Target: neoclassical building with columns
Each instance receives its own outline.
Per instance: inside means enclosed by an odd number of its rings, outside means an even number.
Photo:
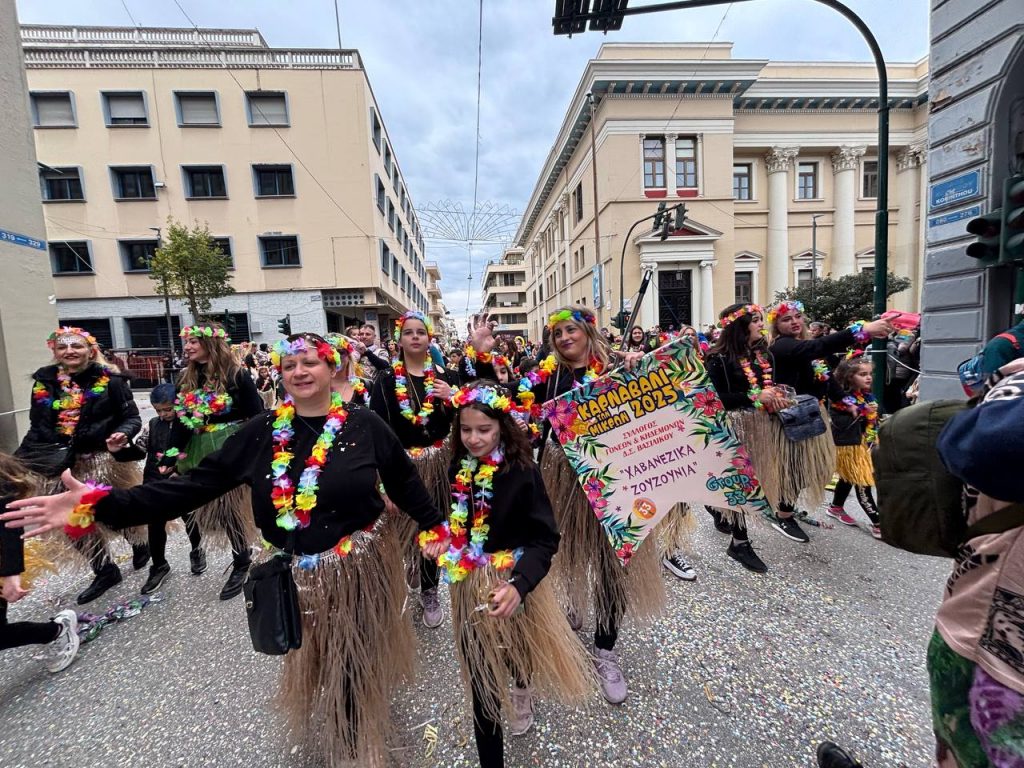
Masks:
[[[874,66],[868,63],[782,62],[733,58],[731,43],[603,44],[582,75],[524,213],[514,244],[524,253],[529,332],[538,338],[546,316],[560,306],[580,303],[596,309],[601,325],[609,325],[623,298],[630,309],[645,271],[653,272],[650,287],[640,307],[639,322],[645,327],[713,324],[719,310],[736,301],[771,302],[778,291],[809,281],[814,273],[828,277],[874,269],[874,223],[878,184],[877,131],[878,84]],[[891,307],[913,311],[919,304],[924,235],[920,205],[925,191],[928,83],[927,60],[888,65],[891,118],[889,177],[889,269],[912,280],[911,289],[890,299]],[[672,222],[665,240],[642,219],[655,213],[660,203],[686,205],[685,219]]]

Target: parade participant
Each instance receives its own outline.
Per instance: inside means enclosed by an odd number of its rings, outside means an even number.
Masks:
[[[508,358],[499,354],[495,354],[492,363],[496,379],[501,385],[508,385],[513,382],[514,372],[514,367]]]
[[[846,525],[855,526],[857,522],[845,511],[844,506],[851,490],[855,491],[857,500],[870,521],[872,537],[881,538],[880,519],[872,492],[874,477],[870,448],[876,442],[879,418],[878,407],[872,392],[872,361],[857,351],[838,365],[832,376],[833,383],[831,417],[831,430],[836,449],[836,473],[839,477],[828,514]]]
[[[150,403],[158,415],[152,418],[130,445],[114,454],[118,461],[135,460],[144,460],[143,483],[152,482],[162,479],[174,472],[180,452],[173,445],[187,438],[187,431],[176,418],[174,407],[176,393],[174,385],[166,383],[157,386],[150,393]],[[157,591],[171,571],[166,555],[167,532],[165,522],[159,522],[148,525],[148,544],[152,559],[147,580],[140,590],[142,594],[150,594]],[[191,572],[195,575],[201,575],[207,568],[205,552],[202,548],[202,537],[193,513],[187,513],[182,516],[191,545],[190,558]]]
[[[341,394],[344,402],[363,406],[367,405],[367,388],[366,383],[356,372],[361,369],[358,364],[358,355],[355,350],[352,340],[340,334],[329,334],[324,338],[339,352],[339,364],[336,368],[332,380],[332,390]]]
[[[718,339],[710,348],[705,360],[708,374],[727,413],[730,423],[749,452],[759,481],[764,486],[764,475],[773,477],[778,474],[777,463],[783,459],[775,448],[781,428],[769,415],[784,405],[784,396],[775,386],[771,356],[763,333],[764,317],[762,308],[754,304],[733,304],[720,312],[721,332]],[[727,551],[728,555],[752,572],[765,573],[768,569],[751,545],[745,519],[740,513],[709,508],[720,531],[727,526],[732,538]]]
[[[409,311],[395,322],[394,340],[399,344],[400,352],[390,371],[386,371],[377,377],[371,390],[370,407],[391,427],[410,456],[424,484],[439,508],[447,509],[450,490],[447,477],[450,454],[449,438],[453,413],[450,401],[455,376],[432,362],[429,350],[434,331],[430,320],[421,312]],[[436,563],[419,558],[416,554],[414,530],[408,529],[400,534],[406,550],[406,564],[418,572],[423,624],[429,628],[437,628],[443,620],[443,613],[437,593],[438,572]]]
[[[453,429],[454,455],[449,475],[453,502],[448,523],[452,546],[438,561],[450,589],[456,650],[463,681],[472,702],[475,735],[480,763],[484,768],[504,767],[501,710],[507,709],[511,735],[524,735],[534,723],[533,695],[549,696],[569,705],[577,704],[593,690],[593,675],[587,652],[570,628],[546,576],[560,541],[550,503],[528,440],[510,413],[517,408],[504,389],[486,381],[480,381],[454,393],[452,400],[457,409]]]
[[[173,445],[185,456],[178,462],[178,471],[184,473],[195,467],[207,456],[221,447],[247,420],[264,411],[263,402],[253,380],[233,359],[227,335],[221,325],[211,324],[186,327],[180,331],[187,364],[178,381],[174,410],[179,421],[188,431],[187,442]],[[226,537],[232,552],[231,571],[220,593],[220,600],[228,600],[240,594],[251,562],[251,546],[256,537],[247,509],[247,489],[237,484],[222,497],[213,499],[197,513],[196,518],[205,535]]]
[[[449,548],[441,511],[435,506],[393,432],[366,408],[347,408],[329,384],[339,361],[336,350],[316,334],[296,334],[274,345],[272,356],[284,379],[287,397],[275,411],[252,418],[195,468],[181,476],[119,492],[81,481],[66,473],[67,493],[15,502],[3,519],[14,525],[40,526],[39,531],[104,522],[114,527],[168,519],[222,496],[242,483],[251,488],[251,515],[265,540],[264,557],[294,553],[292,571],[298,590],[303,634],[301,648],[289,652],[284,660],[280,700],[296,735],[318,763],[334,767],[352,761],[361,766],[385,765],[390,700],[397,684],[410,677],[414,659],[412,627],[402,613],[405,591],[394,529],[383,518],[384,502],[377,488],[380,481],[391,498],[426,530],[433,529],[439,539],[423,548],[426,555],[436,558]]]
[[[49,645],[45,653],[47,670],[55,673],[67,668],[73,661],[78,651],[77,616],[74,610],[62,610],[49,622],[8,622],[9,604],[19,601],[30,592],[30,571],[41,565],[38,558],[26,557],[21,528],[10,528],[0,525],[0,650],[31,645]],[[16,499],[26,496],[35,489],[29,471],[17,459],[0,452],[0,510]]]
[[[798,301],[783,301],[771,308],[766,318],[772,341],[770,348],[775,367],[774,379],[777,384],[791,387],[798,395],[809,394],[821,399],[825,398],[825,388],[815,374],[814,360],[845,351],[857,345],[867,344],[872,338],[884,338],[893,330],[888,321],[856,322],[843,331],[813,339],[808,338],[803,305]],[[800,543],[809,543],[809,537],[796,520],[798,499],[803,492],[818,496],[831,479],[835,464],[834,444],[827,433],[794,444],[782,436],[780,446],[784,454],[778,478],[760,479],[775,512],[772,527],[785,537]],[[828,414],[823,410],[823,417],[827,423]]]
[[[60,473],[69,466],[102,482],[120,488],[139,484],[141,477],[137,464],[116,462],[110,454],[126,446],[141,429],[141,419],[127,380],[105,360],[94,337],[81,328],[63,327],[51,334],[46,342],[54,356],[53,364],[42,367],[33,374],[32,402],[29,413],[30,427],[15,455],[47,481],[46,490],[55,492],[60,486]],[[87,558],[94,574],[93,582],[77,597],[79,605],[91,602],[122,581],[122,573],[110,554],[107,532],[98,529],[95,534],[78,538],[72,542],[74,549]],[[128,531],[126,537],[132,545],[134,570],[142,569],[150,558],[143,529]]]
[[[625,351],[630,352],[638,352],[645,353],[650,351],[651,347],[647,335],[642,328],[638,326],[634,326],[630,332],[629,339],[625,347]]]
[[[275,383],[271,374],[268,366],[262,366],[258,368],[254,382],[265,409],[271,409],[274,405],[276,399],[275,394]]]
[[[543,442],[541,449],[542,473],[549,496],[560,501],[555,512],[562,538],[560,554],[555,563],[555,575],[563,583],[571,617],[578,620],[592,603],[595,613],[595,662],[604,696],[609,703],[622,704],[629,692],[615,648],[620,623],[627,612],[638,618],[656,615],[664,604],[664,589],[658,571],[657,546],[642,547],[624,568],[615,555],[560,444],[554,439]],[[522,403],[540,411],[540,405],[575,388],[592,382],[613,364],[622,361],[630,368],[643,356],[637,352],[615,354],[597,328],[595,314],[585,306],[571,306],[560,309],[548,317],[552,354],[540,362],[519,385],[519,396]]]

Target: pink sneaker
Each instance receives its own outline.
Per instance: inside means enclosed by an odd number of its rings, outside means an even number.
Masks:
[[[829,506],[827,512],[830,516],[844,524],[850,526],[856,526],[857,524],[855,520],[849,515],[848,515],[842,507]]]

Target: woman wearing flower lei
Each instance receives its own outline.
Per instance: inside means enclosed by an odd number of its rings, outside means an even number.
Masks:
[[[216,323],[184,327],[180,333],[186,366],[179,377],[174,409],[179,422],[185,427],[181,444],[173,445],[186,457],[178,461],[177,470],[183,473],[196,466],[206,457],[218,449],[248,420],[264,411],[264,404],[252,376],[239,363],[224,329]],[[210,502],[195,517],[205,538],[229,543],[232,554],[232,568],[220,594],[220,600],[228,600],[240,594],[251,563],[251,547],[257,538],[248,510],[247,489],[237,486],[229,493]]]
[[[69,467],[109,485],[125,489],[142,481],[138,464],[117,462],[112,454],[128,444],[141,430],[141,419],[127,379],[104,358],[94,337],[82,328],[62,327],[51,334],[46,343],[53,355],[52,363],[37,370],[33,376],[30,428],[16,453],[30,468],[47,479],[47,490],[54,492],[61,488],[60,473]],[[110,533],[99,529],[74,541],[74,549],[88,560],[94,574],[93,582],[78,596],[78,604],[90,603],[122,580],[121,571],[112,558],[107,541]],[[133,547],[133,566],[137,570],[145,566],[149,558],[145,529],[126,532]]]
[[[881,539],[880,518],[872,491],[874,475],[870,449],[878,439],[879,408],[871,392],[873,379],[871,360],[859,351],[854,351],[838,365],[833,376],[834,386],[830,389],[831,409],[831,431],[836,450],[835,472],[839,477],[828,512],[830,516],[849,526],[857,526],[856,520],[845,512],[844,506],[850,492],[854,491],[858,502],[869,519],[872,536]]]
[[[820,400],[824,398],[825,389],[815,375],[814,361],[870,342],[871,338],[885,338],[893,329],[887,320],[853,322],[846,330],[817,338],[809,338],[808,323],[802,303],[798,301],[783,301],[771,308],[766,318],[771,340],[770,348],[775,366],[774,375],[776,383],[790,387],[799,395],[813,395]],[[760,478],[766,494],[776,514],[771,527],[790,540],[807,544],[810,538],[797,521],[797,517],[807,518],[807,513],[797,511],[797,501],[805,491],[812,506],[820,504],[820,494],[831,478],[835,467],[835,450],[829,434],[822,435],[795,443],[782,439],[779,448],[778,464],[781,469],[777,484]],[[828,412],[823,408],[823,418],[828,419]]]
[[[562,502],[556,510],[562,547],[552,572],[567,596],[571,624],[580,625],[593,605],[595,613],[595,663],[603,693],[608,703],[623,703],[629,692],[615,649],[620,622],[627,612],[637,617],[653,616],[662,609],[664,598],[656,547],[642,548],[625,569],[620,565],[565,454],[552,432],[547,432],[541,444],[541,470],[549,496]],[[606,369],[623,361],[630,368],[644,355],[637,352],[621,354],[612,350],[606,338],[599,332],[593,312],[584,306],[567,306],[550,315],[548,324],[551,352],[520,382],[517,395],[523,408],[529,408],[540,422],[541,405],[577,387],[593,382]],[[473,319],[472,343],[479,352],[490,352],[494,343],[488,316],[479,316]],[[482,364],[477,370],[483,377],[492,375]]]
[[[456,653],[468,697],[472,700],[474,731],[480,763],[485,768],[504,767],[501,713],[506,710],[511,735],[525,734],[533,724],[533,692],[576,705],[595,688],[588,654],[571,629],[558,602],[550,579],[545,579],[559,544],[559,536],[548,497],[529,442],[512,414],[518,409],[505,389],[484,379],[455,392],[454,457],[449,476],[452,486],[449,523],[451,545],[439,561],[444,579],[450,586]]]
[[[366,381],[356,374],[359,369],[360,349],[365,352],[365,348],[362,343],[340,334],[328,334],[325,338],[338,352],[340,361],[336,369],[332,383],[332,389],[341,395],[344,402],[365,407],[368,403],[368,394]]]
[[[429,352],[434,335],[431,321],[420,312],[412,311],[404,314],[396,321],[393,339],[398,345],[399,353],[391,369],[378,375],[371,388],[370,408],[389,424],[404,447],[409,453],[423,482],[440,508],[447,508],[450,492],[447,475],[450,458],[450,436],[453,411],[450,402],[455,375],[434,363]],[[423,624],[429,628],[439,627],[443,620],[443,613],[437,591],[438,573],[436,564],[418,557],[415,541],[415,533],[404,518],[397,517],[399,524],[407,527],[400,537],[405,546],[405,561],[412,570],[408,579],[415,584],[418,575]]]
[[[251,489],[251,516],[265,541],[262,557],[271,558],[290,550],[303,620],[303,644],[284,658],[279,701],[298,741],[318,764],[384,765],[389,760],[386,741],[390,728],[390,701],[399,683],[410,678],[415,657],[412,625],[403,609],[405,595],[399,551],[392,526],[384,522],[384,502],[377,488],[381,481],[390,497],[416,520],[419,528],[437,532],[439,539],[424,547],[424,555],[436,558],[449,548],[441,511],[432,501],[393,432],[366,408],[349,408],[330,390],[338,353],[316,334],[297,334],[274,346],[287,397],[276,410],[251,418],[217,450],[184,475],[124,490],[94,488],[65,472],[66,493],[18,502],[3,519],[42,532],[65,526],[102,522],[115,528],[175,518],[243,485]],[[188,664],[187,650],[177,662]]]

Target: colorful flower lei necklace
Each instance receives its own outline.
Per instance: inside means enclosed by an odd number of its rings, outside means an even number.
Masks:
[[[837,403],[833,403],[833,409],[840,411],[845,411],[851,407],[855,409],[857,418],[864,418],[866,425],[864,436],[864,445],[871,446],[877,441],[879,417],[877,402],[872,394],[861,391],[856,391],[844,397]]]
[[[739,359],[739,363],[749,383],[749,388],[747,394],[756,409],[760,409],[764,407],[758,398],[764,389],[771,388],[774,384],[772,377],[772,367],[768,359],[764,357],[761,351],[757,349],[755,356],[758,366],[762,373],[761,382],[759,383],[757,376],[753,370],[750,359],[745,357]]]
[[[310,524],[311,512],[317,503],[318,479],[329,458],[334,441],[349,416],[340,394],[333,392],[323,431],[317,439],[301,473],[297,490],[288,474],[294,455],[289,450],[294,434],[293,424],[295,409],[292,399],[289,395],[275,410],[273,429],[274,454],[271,462],[272,490],[272,502],[277,512],[276,525],[288,531],[306,527]]]
[[[812,367],[816,381],[823,383],[828,381],[830,379],[831,373],[826,361],[821,359],[816,359],[812,361]]]
[[[443,580],[447,583],[456,583],[465,579],[471,571],[491,564],[498,570],[510,568],[518,558],[517,553],[507,550],[487,554],[483,550],[489,532],[488,517],[491,508],[490,501],[493,495],[493,478],[505,456],[500,446],[480,460],[468,454],[462,461],[452,487],[453,502],[448,525],[451,541],[450,549],[438,559],[438,564],[443,570]],[[466,527],[469,520],[469,499],[471,495],[473,499],[472,523],[467,535]]]
[[[554,355],[549,355],[543,360],[520,381],[518,388],[517,396],[524,407],[530,407],[535,399],[532,390],[536,385],[546,382],[557,369],[558,365]],[[599,378],[603,369],[603,365],[597,357],[591,357],[589,361],[582,380],[573,384],[573,388],[584,386]]]
[[[202,387],[189,392],[181,391],[175,397],[174,410],[179,421],[190,430],[199,430],[206,426],[208,419],[212,416],[231,411],[232,399],[226,392],[219,392],[214,384],[208,383]]]
[[[110,380],[109,372],[104,368],[100,377],[84,392],[67,371],[62,368],[58,371],[57,380],[61,395],[58,399],[53,397],[45,385],[38,381],[33,385],[32,396],[34,401],[54,410],[58,411],[56,430],[61,435],[70,436],[74,434],[80,415],[81,409],[87,401],[97,398],[107,390]]]
[[[433,363],[428,355],[424,365],[424,384],[425,396],[419,412],[414,414],[411,407],[404,363],[400,358],[393,365],[395,380],[395,391],[401,413],[405,418],[415,425],[424,425],[434,410],[433,397],[435,374]]]

